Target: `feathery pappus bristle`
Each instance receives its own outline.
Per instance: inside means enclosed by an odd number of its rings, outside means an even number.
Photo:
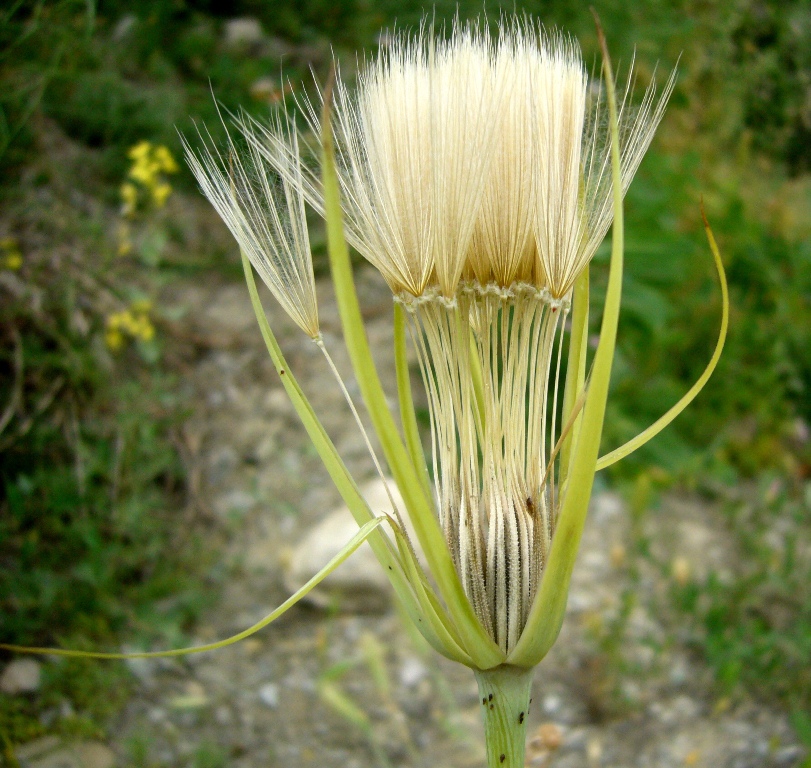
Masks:
[[[206,139],[200,134],[202,149],[197,154],[183,138],[187,161],[201,188],[273,295],[293,321],[311,338],[319,337],[319,322],[311,253],[302,189],[303,179],[298,152],[298,141],[294,126],[278,117],[273,128],[276,135],[284,135],[292,151],[286,154],[279,153],[272,162],[260,151],[256,140],[248,140],[246,152],[238,149],[228,133],[226,157],[217,149],[209,134]]]
[[[548,287],[553,296],[562,299],[604,238],[612,219],[607,119],[601,88],[590,83],[578,47],[572,39],[525,20],[504,20],[495,39],[475,23],[456,23],[447,37],[438,36],[424,24],[415,35],[395,34],[378,56],[364,67],[353,91],[338,77],[333,93],[333,127],[348,241],[382,273],[395,294],[403,290],[417,297],[434,285],[450,301],[461,278],[507,286],[517,281]],[[623,188],[625,192],[654,134],[675,81],[675,72],[657,97],[654,82],[646,90],[639,108],[631,105],[634,68],[630,69],[619,113]],[[303,193],[316,210],[323,211],[318,168],[304,168]],[[277,133],[265,130],[261,142],[276,155],[291,155],[290,143]],[[305,98],[300,104],[314,136],[321,135],[320,110]]]

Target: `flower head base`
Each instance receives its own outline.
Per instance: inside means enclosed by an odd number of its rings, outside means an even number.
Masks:
[[[564,325],[571,289],[604,236],[612,218],[608,128],[601,90],[592,91],[577,48],[569,39],[517,21],[493,41],[474,26],[456,27],[447,39],[437,41],[423,30],[414,38],[398,38],[361,76],[356,96],[338,82],[334,108],[336,160],[348,239],[381,271],[399,301],[409,310],[411,336],[417,349],[430,407],[436,512],[458,576],[484,630],[506,655],[516,646],[539,586],[555,529],[562,479],[557,477],[554,456],[561,434],[559,387]],[[673,82],[672,77],[658,103],[649,88],[639,112],[623,102],[620,124],[623,192],[651,139]],[[324,209],[316,176],[303,188],[317,208]],[[316,134],[323,132],[315,108],[306,110]]]

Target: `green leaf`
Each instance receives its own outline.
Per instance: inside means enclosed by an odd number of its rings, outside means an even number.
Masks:
[[[421,440],[412,397],[406,347],[406,335],[405,331],[406,323],[405,311],[399,303],[394,304],[394,341],[395,363],[400,413],[406,444],[413,463],[417,469],[426,495],[430,495],[431,490],[426,461]]]
[[[568,363],[562,413],[562,423],[566,424],[570,418],[574,407],[584,389],[585,383],[586,360],[588,347],[589,283],[589,269],[588,264],[575,281],[573,293],[573,313],[568,358]],[[581,421],[579,414],[570,433],[565,439],[561,450],[560,477],[565,478],[568,472],[572,447],[575,444]]]
[[[791,713],[790,720],[797,736],[804,746],[811,747],[811,714],[796,707]]]
[[[375,533],[377,528],[385,522],[390,522],[387,518],[381,517],[368,521],[343,548],[328,562],[326,566],[308,581],[280,606],[251,627],[226,639],[212,643],[180,649],[152,652],[120,653],[89,652],[67,649],[26,647],[0,643],[0,649],[4,650],[30,654],[44,654],[71,657],[106,659],[160,658],[181,656],[215,650],[238,642],[254,634],[272,622],[296,604],[358,549],[362,543]]]
[[[362,731],[369,737],[373,736],[372,728],[370,720],[363,710],[346,694],[342,692],[334,682],[324,681],[318,685],[319,698],[340,716]]]
[[[413,588],[422,613],[417,622],[418,629],[434,648],[443,648],[440,652],[448,658],[468,666],[474,666],[470,657],[462,648],[461,640],[444,608],[437,599],[402,532],[395,530],[407,578]]]
[[[630,441],[600,458],[597,464],[597,470],[603,469],[631,454],[659,433],[675,419],[695,398],[706,384],[716,367],[724,347],[729,324],[729,292],[723,263],[713,234],[705,215],[702,204],[702,215],[708,240],[718,274],[722,295],[722,317],[719,335],[714,352],[703,373],[683,397],[661,417],[645,430]]]

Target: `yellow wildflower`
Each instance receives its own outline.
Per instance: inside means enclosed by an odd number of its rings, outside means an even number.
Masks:
[[[133,312],[145,314],[151,311],[153,304],[151,300],[147,299],[139,299],[131,302],[131,309]]]
[[[7,254],[4,259],[4,265],[6,269],[17,271],[22,265],[22,257],[18,250]]]
[[[138,190],[136,186],[128,181],[121,185],[119,192],[122,202],[122,214],[126,216],[132,216],[136,210],[138,199]]]
[[[106,320],[105,341],[110,351],[117,352],[122,348],[127,338],[147,342],[152,340],[155,335],[155,329],[148,315],[153,303],[148,300],[143,299],[132,302],[129,308],[109,315]]]
[[[163,207],[173,188],[166,181],[163,174],[176,173],[179,168],[168,148],[162,145],[155,147],[149,142],[143,140],[131,148],[127,154],[133,161],[128,173],[128,181],[123,184],[120,190],[123,203],[122,214],[131,217],[135,212],[139,198],[139,186],[145,191],[156,209]]]
[[[155,328],[147,317],[143,317],[139,327],[138,338],[142,341],[147,342],[152,340],[155,335]]]
[[[149,141],[144,140],[131,147],[127,156],[134,160],[138,161],[147,156],[151,150],[152,146]]]
[[[171,193],[172,189],[171,185],[165,182],[160,182],[151,187],[151,191],[153,200],[156,208],[163,208],[168,197]]]
[[[23,260],[17,241],[11,237],[0,240],[0,251],[2,251],[2,257],[0,257],[0,267],[15,271],[21,268]]]
[[[132,250],[132,244],[130,236],[130,228],[127,223],[123,222],[119,227],[118,232],[118,250],[117,252],[119,256],[127,256]]]
[[[167,147],[160,145],[154,149],[153,157],[156,163],[160,166],[160,170],[166,173],[176,173],[179,171],[179,167]]]
[[[124,338],[120,331],[116,329],[108,329],[105,333],[105,342],[110,351],[117,352],[121,349],[124,343]]]
[[[150,186],[153,180],[154,172],[150,163],[138,161],[132,165],[129,171],[129,177],[137,181],[145,186]]]

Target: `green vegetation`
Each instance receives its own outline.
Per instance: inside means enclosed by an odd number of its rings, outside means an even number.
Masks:
[[[220,4],[202,1],[146,0],[142,3],[20,0],[0,11],[0,622],[0,641],[112,648],[124,637],[173,642],[194,618],[202,603],[200,584],[209,562],[196,525],[176,524],[189,502],[177,438],[187,412],[173,367],[167,310],[151,302],[160,286],[189,271],[238,268],[216,252],[188,253],[186,227],[140,185],[131,214],[122,188],[134,163],[130,151],[144,140],[180,158],[176,129],[192,132],[194,119],[219,130],[212,91],[227,109],[243,107],[260,116],[287,93],[309,83],[308,67],[326,77],[332,41],[350,71],[355,47],[374,48],[381,25],[416,26],[425,3],[403,0],[238,2],[229,12],[260,20],[265,34],[227,37]],[[811,655],[811,568],[808,561],[811,466],[811,154],[811,15],[804,0],[774,6],[750,0],[608,2],[597,6],[613,51],[626,64],[636,44],[640,87],[679,62],[680,78],[661,132],[627,197],[627,276],[605,449],[629,439],[673,404],[707,363],[717,331],[720,301],[698,211],[702,194],[728,269],[733,311],[728,344],[713,380],[685,415],[611,475],[620,484],[644,471],[660,488],[677,484],[721,498],[742,565],[729,581],[716,576],[674,588],[670,603],[690,629],[692,646],[712,665],[724,692],[750,690],[794,708],[798,731],[811,732],[811,682],[805,662]],[[78,714],[64,728],[97,730],[118,699],[98,691],[126,693],[126,670],[72,661],[53,666],[36,702],[0,698],[0,730],[14,743],[42,731],[41,714],[67,698]],[[589,58],[597,51],[590,15],[570,0],[529,1],[517,6],[578,35]],[[481,2],[437,2],[437,19],[477,15]],[[184,169],[170,178],[179,195],[193,192],[191,176]],[[208,745],[195,758],[198,765],[220,765],[218,748]],[[725,490],[743,481],[761,490],[747,498]],[[487,4],[493,16],[513,2]],[[597,254],[596,281],[608,251]]]
[[[141,637],[144,643],[175,641],[196,615],[203,602],[199,584],[206,560],[199,538],[200,526],[178,525],[179,519],[194,513],[187,496],[184,466],[178,451],[182,422],[189,409],[180,399],[177,376],[162,363],[163,319],[146,298],[151,284],[131,260],[118,255],[102,229],[106,223],[57,198],[40,210],[28,189],[6,190],[4,224],[20,235],[4,239],[6,267],[0,274],[3,296],[0,306],[0,401],[2,405],[0,440],[0,636],[4,642],[40,645],[58,643],[75,647],[115,647],[120,634]],[[60,727],[72,729],[81,721],[93,723],[126,695],[124,670],[71,661],[51,667],[37,703],[0,698],[0,731],[17,741],[37,723],[36,713],[70,700],[77,716],[60,719]],[[158,231],[157,223],[132,222],[136,230]]]
[[[66,74],[104,49],[86,5],[57,4],[4,10],[0,25],[3,48],[0,70],[0,161],[3,165],[0,253],[0,641],[21,644],[59,644],[80,648],[118,647],[123,637],[145,645],[177,643],[205,602],[202,589],[212,546],[201,541],[202,525],[186,488],[186,471],[179,451],[188,405],[182,401],[176,373],[163,360],[171,346],[164,309],[153,305],[151,297],[171,275],[170,252],[180,246],[184,232],[173,229],[164,207],[172,190],[167,180],[176,169],[169,150],[141,141],[152,125],[170,135],[173,128],[157,112],[142,124],[123,113],[136,105],[100,107],[96,100],[113,92],[88,86],[86,103],[63,91],[67,83],[80,95],[85,71],[68,82]],[[97,734],[105,717],[126,700],[129,677],[122,665],[100,665],[73,660],[47,666],[37,699],[0,697],[0,732],[14,744],[37,735],[67,701],[73,714],[55,719],[62,733]],[[136,93],[136,86],[125,83],[124,94]],[[67,142],[62,131],[80,141]]]
[[[811,605],[808,600],[808,584],[811,577],[811,560],[808,547],[811,531],[808,509],[811,504],[811,488],[806,486],[804,497],[791,492],[780,478],[766,474],[758,487],[744,497],[732,495],[725,505],[726,520],[738,544],[739,563],[731,576],[712,571],[705,580],[675,585],[673,599],[691,628],[691,641],[705,656],[715,671],[722,690],[727,694],[735,693],[741,684],[786,703],[799,713],[811,713],[811,671],[807,663],[811,653]]]

